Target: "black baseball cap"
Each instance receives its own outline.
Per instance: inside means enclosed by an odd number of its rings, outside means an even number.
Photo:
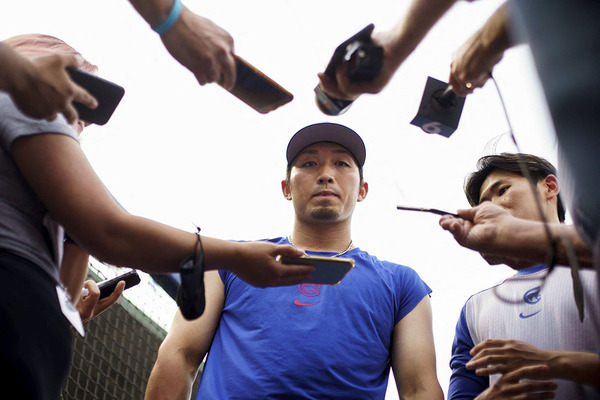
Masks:
[[[321,142],[331,142],[342,146],[349,150],[354,157],[360,169],[365,164],[366,150],[364,143],[359,135],[351,129],[345,126],[334,123],[317,123],[305,127],[301,129],[293,136],[288,144],[286,155],[289,166],[301,151],[305,148],[313,144]]]

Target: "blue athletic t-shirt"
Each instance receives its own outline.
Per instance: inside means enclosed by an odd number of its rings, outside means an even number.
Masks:
[[[285,398],[320,399],[340,398],[347,399],[384,399],[390,368],[391,339],[395,325],[415,307],[431,290],[412,268],[380,260],[356,248],[342,256],[355,259],[355,266],[337,286],[309,284],[263,289],[250,286],[229,272],[219,271],[225,287],[225,302],[220,322],[210,349],[196,399],[281,399]],[[287,244],[285,237],[269,240],[275,243]],[[332,256],[333,253],[307,252],[314,255]]]

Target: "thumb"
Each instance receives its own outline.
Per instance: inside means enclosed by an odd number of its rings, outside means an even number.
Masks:
[[[60,56],[62,59],[63,65],[66,67],[81,68],[84,64],[84,58],[79,54],[61,54]]]
[[[461,209],[457,210],[457,214],[463,219],[467,220],[472,221],[476,212],[475,208],[470,208],[468,209]]]
[[[290,245],[281,245],[283,246],[278,246],[276,250],[276,254],[279,256],[284,256],[296,258],[300,257],[305,254],[304,250],[295,247]]]

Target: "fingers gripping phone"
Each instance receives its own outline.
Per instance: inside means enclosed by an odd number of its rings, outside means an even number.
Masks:
[[[302,282],[311,283],[331,285],[337,285],[355,265],[354,260],[349,258],[335,258],[318,256],[304,255],[298,258],[286,257],[281,257],[280,261],[285,264],[292,264],[309,265],[313,266],[317,269],[312,273],[312,277]]]
[[[265,114],[278,108],[283,105],[292,101],[293,95],[277,83],[253,66],[239,56],[235,56],[236,66],[236,81],[234,87],[229,91],[234,95],[260,113]]]
[[[73,82],[87,90],[98,101],[98,105],[96,109],[91,109],[78,102],[72,102],[79,115],[80,120],[90,123],[94,123],[98,125],[103,125],[107,123],[124,95],[124,88],[114,83],[94,75],[78,69],[72,68],[65,68]]]
[[[97,285],[100,290],[100,299],[107,297],[114,292],[117,284],[121,281],[125,281],[125,290],[140,283],[141,280],[138,273],[134,270],[133,270],[126,273],[111,279],[99,282]]]

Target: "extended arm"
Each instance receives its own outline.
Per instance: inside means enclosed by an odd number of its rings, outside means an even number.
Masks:
[[[62,224],[76,242],[86,251],[97,258],[118,266],[126,266],[149,272],[178,272],[179,263],[195,249],[197,239],[196,235],[151,220],[126,213],[118,206],[91,167],[79,145],[73,138],[59,134],[41,134],[22,137],[16,140],[11,149],[12,158],[31,187],[55,219]],[[279,246],[264,242],[238,243],[202,237],[206,258],[207,269],[223,268],[229,270],[247,282],[260,287],[298,283],[308,277],[313,268],[309,267],[284,265],[275,260],[278,254],[299,257],[303,252],[291,246]]]
[[[489,263],[492,259],[496,263],[502,262],[516,269],[521,269],[521,260],[529,261],[523,265],[529,266],[533,263],[545,263],[548,259],[548,255],[551,249],[545,226],[542,222],[526,220],[514,217],[507,211],[489,202],[485,202],[471,209],[457,211],[461,218],[456,218],[449,216],[443,216],[440,220],[440,226],[451,233],[460,245],[482,253]],[[575,226],[555,223],[548,223],[547,227],[551,237],[555,242],[557,264],[570,265],[569,253],[572,249],[581,267],[593,267],[593,255],[591,249],[587,246],[578,233]]]
[[[230,34],[206,18],[197,15],[190,11],[187,7],[183,6],[181,14],[171,29],[161,35],[161,40],[171,55],[194,74],[200,85],[213,82],[219,82],[223,87],[231,89],[235,81],[234,41]],[[166,20],[175,0],[130,0],[130,2],[142,17],[152,26],[158,25]]]
[[[462,45],[456,53],[452,62],[449,83],[457,95],[462,96],[472,93],[474,88],[482,87],[491,75],[493,68],[502,58],[505,50],[513,45],[509,30],[510,9],[508,3],[504,3],[487,21],[481,28]]]
[[[192,322],[186,321],[178,311],[170,330],[159,350],[156,362],[151,373],[148,383],[145,396],[146,400],[164,399],[175,400],[190,400],[191,391],[199,366],[207,353],[218,325],[224,301],[224,287],[218,272],[212,271],[205,274],[205,285],[206,307],[203,315],[198,319]]]
[[[400,399],[411,400],[415,399],[430,400],[443,400],[443,393],[437,378],[435,352],[432,328],[432,317],[429,296],[425,296],[417,306],[397,324],[393,331],[392,360],[392,367]]]

